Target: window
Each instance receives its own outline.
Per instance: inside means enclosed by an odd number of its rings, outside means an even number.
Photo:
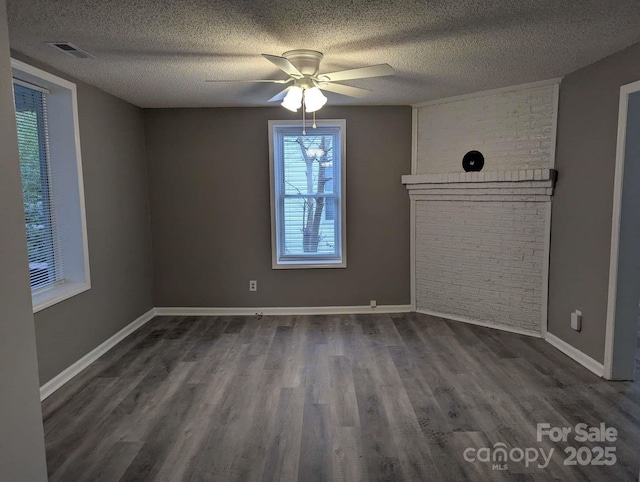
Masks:
[[[273,269],[294,268],[346,268],[345,205],[345,151],[346,124],[344,120],[317,120],[317,128],[309,129],[303,136],[301,122],[269,121],[272,225],[272,265]]]
[[[29,259],[30,280],[32,288],[36,289],[59,281],[62,275],[58,260],[57,239],[51,207],[51,195],[49,169],[48,136],[46,126],[46,102],[45,91],[16,83],[14,87],[15,105],[25,218],[25,222]]]
[[[76,88],[74,84],[18,61],[12,59],[16,121],[21,172],[32,301],[35,312],[89,289],[89,272],[79,140],[78,134]]]

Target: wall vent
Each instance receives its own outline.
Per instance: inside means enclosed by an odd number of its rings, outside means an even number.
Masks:
[[[47,42],[47,46],[48,45],[64,53],[73,57],[83,59],[92,58],[96,58],[95,56],[81,49],[69,42]]]

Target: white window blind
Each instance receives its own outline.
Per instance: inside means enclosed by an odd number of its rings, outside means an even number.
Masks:
[[[291,267],[345,267],[344,246],[344,124],[326,121],[315,129],[308,129],[304,136],[299,125],[280,125],[272,121],[270,125],[271,129],[272,189],[274,260],[274,268]]]
[[[52,285],[63,279],[62,266],[56,228],[55,212],[53,208],[49,156],[49,146],[47,120],[46,90],[28,87],[22,82],[15,82],[14,88],[16,117],[23,195],[31,288],[35,290]]]

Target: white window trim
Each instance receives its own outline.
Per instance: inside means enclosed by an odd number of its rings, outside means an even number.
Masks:
[[[71,98],[71,108],[73,128],[75,159],[78,186],[79,218],[82,247],[83,275],[81,280],[66,280],[60,283],[32,291],[32,298],[33,312],[35,313],[79,294],[91,289],[85,202],[81,152],[80,144],[77,93],[76,84],[20,61],[12,58],[11,64],[14,74],[19,80],[32,84],[45,90],[64,89],[69,91]]]
[[[341,246],[341,259],[318,262],[310,262],[306,260],[286,261],[278,261],[278,239],[276,217],[276,205],[274,153],[274,127],[293,127],[302,129],[302,123],[297,121],[268,120],[269,140],[270,193],[271,223],[272,265],[272,269],[304,269],[327,268],[347,268],[346,217],[346,119],[324,119],[315,121],[317,126],[339,127],[341,139],[340,159],[341,163],[340,172],[341,177],[340,184],[341,230],[340,236]]]

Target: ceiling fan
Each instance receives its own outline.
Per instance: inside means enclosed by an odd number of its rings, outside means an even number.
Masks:
[[[282,106],[294,112],[304,105],[304,111],[311,113],[321,109],[328,99],[322,94],[322,90],[352,97],[360,98],[365,96],[371,91],[338,83],[342,81],[394,75],[394,70],[389,64],[382,64],[322,74],[318,73],[323,54],[317,51],[302,49],[287,51],[280,56],[264,54],[261,55],[271,62],[288,75],[289,79],[225,80],[207,80],[207,82],[245,82],[287,84],[291,84],[270,99],[269,102],[275,102],[282,101]]]

